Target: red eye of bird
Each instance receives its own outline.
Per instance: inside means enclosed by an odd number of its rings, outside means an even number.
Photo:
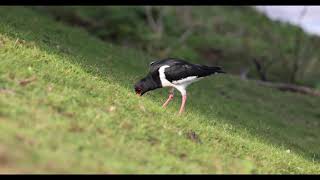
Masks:
[[[136,91],[136,93],[140,93],[142,90],[139,88],[137,88]]]

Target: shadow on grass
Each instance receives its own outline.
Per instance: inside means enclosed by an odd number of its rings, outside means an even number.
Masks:
[[[246,131],[252,135],[261,139],[268,143],[284,147],[304,156],[307,159],[311,161],[320,161],[320,143],[320,130],[319,113],[315,110],[317,106],[315,103],[320,104],[319,99],[288,93],[284,93],[264,88],[258,87],[251,82],[243,82],[239,83],[240,79],[227,76],[221,76],[207,79],[189,87],[189,96],[187,104],[187,111],[196,113],[208,119],[202,123],[214,124],[214,117],[218,117],[227,123],[233,126],[236,132]],[[0,19],[2,23],[7,25],[0,30],[5,34],[14,39],[18,38],[33,42],[42,50],[49,54],[62,55],[71,62],[81,66],[87,72],[104,79],[107,77],[134,93],[132,85],[147,72],[148,62],[153,61],[141,53],[128,49],[113,47],[88,35],[84,35],[83,31],[78,30],[74,28],[67,29],[59,24],[52,23],[52,20],[45,17],[38,17],[40,15],[25,8],[20,8],[19,11],[20,18],[18,22],[14,15],[15,11],[11,11],[7,9],[0,13]],[[155,93],[148,93],[145,98],[155,99],[158,102],[162,102],[166,99],[167,90]],[[177,94],[175,101],[170,108],[176,108],[178,111],[177,105],[180,101],[180,95]],[[37,15],[30,19],[28,15]],[[86,36],[87,38],[78,38],[78,36]],[[48,26],[42,26],[47,23]]]

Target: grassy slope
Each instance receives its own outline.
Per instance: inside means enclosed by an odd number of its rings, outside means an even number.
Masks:
[[[187,112],[183,117],[176,116],[180,101],[179,94],[167,110],[160,108],[167,92],[160,89],[141,98],[136,97],[132,88],[133,83],[145,73],[150,58],[141,53],[128,49],[121,48],[104,43],[82,30],[65,26],[25,8],[2,7],[0,13],[0,105],[0,172],[68,172],[141,173],[320,173],[320,144],[320,115],[316,108],[320,106],[320,99],[311,97],[277,91],[260,87],[249,81],[242,81],[237,78],[226,75],[209,78],[190,86]],[[19,80],[34,77],[38,78],[25,86],[18,85]],[[193,131],[197,136],[192,136]]]

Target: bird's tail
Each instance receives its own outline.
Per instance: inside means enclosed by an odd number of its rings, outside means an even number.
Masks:
[[[201,69],[206,71],[210,73],[210,74],[221,73],[225,73],[227,72],[223,71],[221,67],[217,66],[209,67],[210,66],[201,65]]]
[[[223,71],[221,67],[215,66],[217,67],[210,67],[211,70],[215,73],[215,72],[218,73],[225,73],[227,72]]]

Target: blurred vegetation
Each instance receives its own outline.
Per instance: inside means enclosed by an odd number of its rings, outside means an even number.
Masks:
[[[181,102],[178,94],[173,102],[165,110],[161,106],[169,93],[163,88],[147,94],[142,98],[135,95],[132,85],[147,71],[147,67],[152,58],[144,52],[105,42],[82,29],[54,21],[51,17],[25,7],[1,7],[0,12],[0,167],[0,173],[107,173],[111,174],[122,173],[155,173],[159,174],[169,173],[178,174],[197,173],[264,174],[268,173],[287,174],[315,174],[320,172],[320,113],[318,109],[320,105],[320,98],[285,92],[259,86],[255,81],[246,81],[234,76],[223,74],[202,80],[192,85],[188,91],[188,98],[186,113],[182,117],[176,114]],[[158,38],[165,36],[160,34],[164,29],[154,27]],[[79,23],[88,26],[86,20]],[[112,40],[121,42],[122,38]]]
[[[304,33],[301,28],[285,23],[272,21],[251,7],[240,6],[236,7],[228,6],[214,6],[210,7],[202,6],[185,6],[175,7],[159,6],[155,7],[135,6],[123,6],[93,7],[73,6],[71,7],[32,7],[38,10],[51,15],[57,20],[83,27],[92,34],[106,41],[111,41],[120,45],[143,50],[155,58],[168,57],[174,56],[211,65],[221,65],[230,73],[240,75],[249,78],[261,79],[261,72],[265,77],[267,81],[273,81],[290,83],[309,86],[316,88],[320,88],[319,53],[320,41],[318,37]],[[259,75],[255,62],[261,67]]]

